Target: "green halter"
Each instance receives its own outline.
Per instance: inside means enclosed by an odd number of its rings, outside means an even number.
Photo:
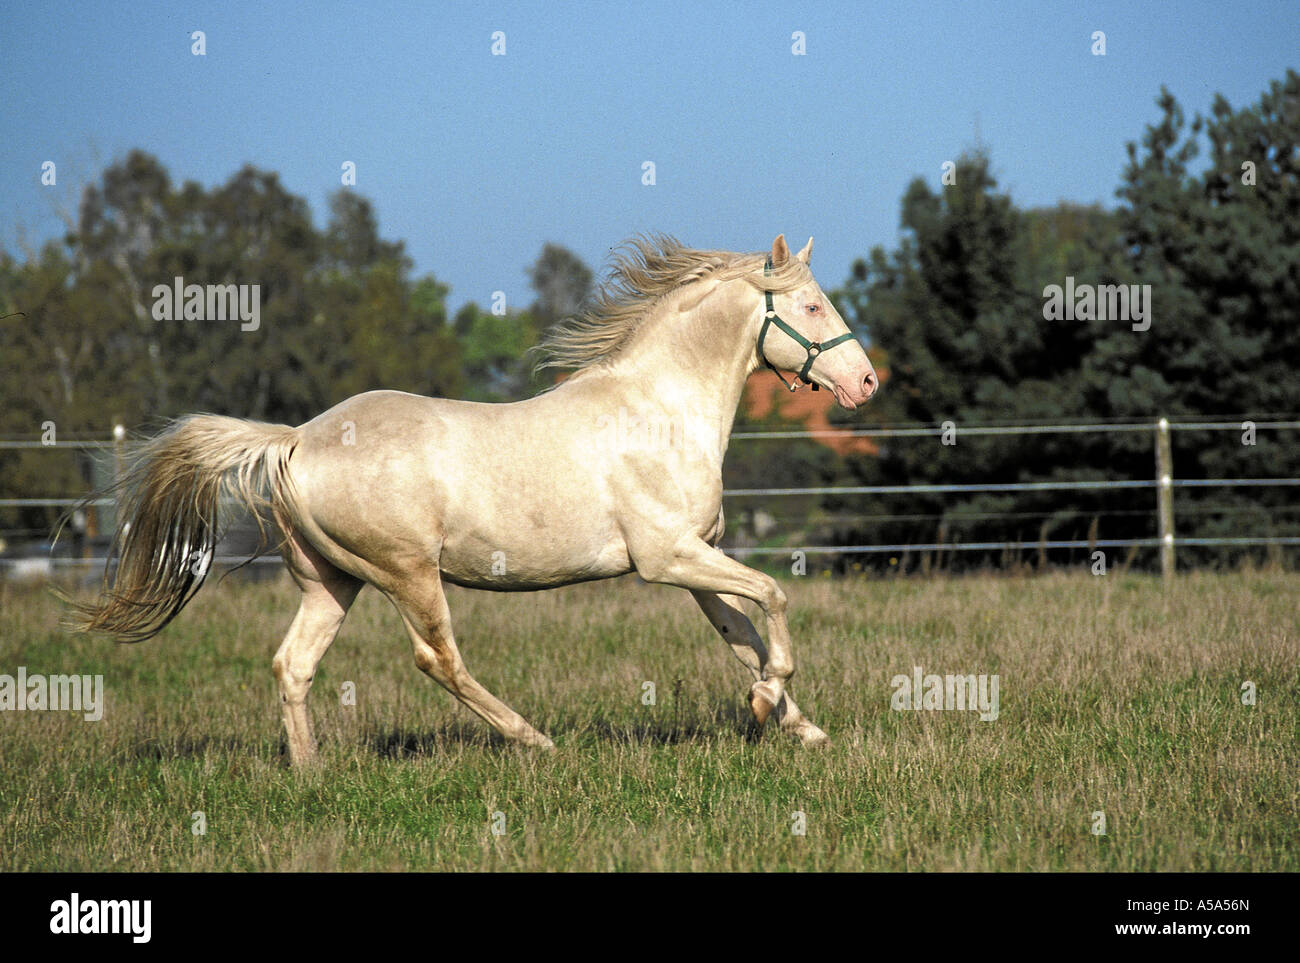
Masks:
[[[763,352],[763,343],[769,327],[773,323],[798,344],[805,349],[808,357],[798,375],[798,380],[811,385],[814,391],[819,390],[819,385],[809,379],[810,370],[817,357],[824,352],[847,341],[853,340],[852,332],[847,332],[824,343],[809,341],[775,313],[772,291],[765,290],[766,313],[757,343],[758,352],[765,365],[774,372],[791,393],[797,388],[788,382],[777,368],[768,360]],[[770,276],[773,264],[769,256],[765,263],[764,272],[765,276]]]

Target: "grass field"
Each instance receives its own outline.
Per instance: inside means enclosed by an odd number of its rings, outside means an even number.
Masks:
[[[1300,820],[1300,575],[1280,571],[1183,575],[1167,593],[1155,579],[1125,575],[891,580],[791,579],[786,586],[799,670],[791,689],[808,716],[832,736],[833,747],[809,751],[775,729],[756,733],[744,703],[749,679],[684,592],[627,579],[536,594],[500,595],[450,590],[461,650],[476,677],[556,741],[554,754],[511,748],[415,668],[407,639],[390,604],[371,589],[363,593],[317,677],[310,700],[323,764],[307,772],[288,771],[270,659],[297,605],[289,582],[211,584],[159,638],[133,647],[63,633],[59,605],[45,590],[0,588],[0,672],[103,674],[107,707],[100,723],[69,712],[0,712],[0,870],[1297,870]],[[1000,716],[986,723],[969,711],[892,711],[890,679],[918,665],[927,672],[999,674]],[[1241,704],[1245,681],[1257,685],[1257,705]],[[341,686],[356,685],[356,706],[341,705]],[[645,681],[656,683],[656,705],[641,701]],[[1095,811],[1105,813],[1106,835],[1091,833]],[[194,812],[204,813],[206,834],[193,834]],[[796,811],[805,814],[806,833],[794,833]]]

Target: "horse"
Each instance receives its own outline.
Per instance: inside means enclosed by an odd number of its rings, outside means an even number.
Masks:
[[[525,401],[479,404],[381,389],[355,395],[296,428],[210,414],[185,415],[142,444],[119,484],[120,511],[99,596],[75,603],[75,627],[134,643],[154,636],[176,616],[203,584],[220,534],[218,510],[235,502],[280,535],[279,548],[302,599],[273,662],[292,767],[313,762],[317,749],[306,702],[315,672],[361,588],[369,582],[393,603],[409,635],[418,667],[512,743],[553,750],[553,742],[472,678],[455,643],[444,583],[497,591],[538,590],[637,572],[644,581],[684,587],[753,677],[747,701],[760,730],[770,716],[807,746],[826,744],[828,736],[802,714],[786,688],[795,668],[786,618],[787,596],[775,579],[734,560],[717,547],[724,531],[722,463],[745,381],[762,364],[774,369],[789,389],[824,386],[849,411],[867,402],[880,384],[869,359],[810,272],[811,241],[793,257],[782,234],[766,253],[750,254],[690,249],[669,236],[635,237],[613,252],[609,272],[587,310],[552,327],[540,340],[538,368],[571,369],[571,375]],[[766,645],[742,608],[743,598],[757,604],[766,620]]]

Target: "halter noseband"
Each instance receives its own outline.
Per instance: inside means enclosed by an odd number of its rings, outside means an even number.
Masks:
[[[824,343],[818,342],[810,342],[775,313],[772,290],[765,290],[765,316],[757,343],[757,349],[760,357],[766,366],[773,371],[790,392],[797,391],[796,386],[789,383],[780,372],[767,358],[763,351],[763,343],[769,327],[773,323],[798,344],[805,349],[807,356],[805,363],[797,376],[798,380],[811,385],[814,391],[819,390],[819,385],[809,379],[810,369],[818,356],[834,347],[853,339],[853,333],[847,332]],[[770,276],[773,265],[770,255],[765,262],[764,271],[765,276]]]

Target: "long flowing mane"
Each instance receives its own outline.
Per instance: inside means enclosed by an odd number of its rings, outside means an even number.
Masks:
[[[690,249],[669,235],[636,235],[614,249],[606,275],[589,307],[579,314],[554,324],[534,350],[540,357],[533,370],[538,371],[550,367],[582,370],[609,360],[626,345],[662,298],[690,283],[708,278],[723,280],[742,276],[758,290],[788,291],[812,280],[810,270],[794,256],[769,276],[761,273],[767,254]]]

